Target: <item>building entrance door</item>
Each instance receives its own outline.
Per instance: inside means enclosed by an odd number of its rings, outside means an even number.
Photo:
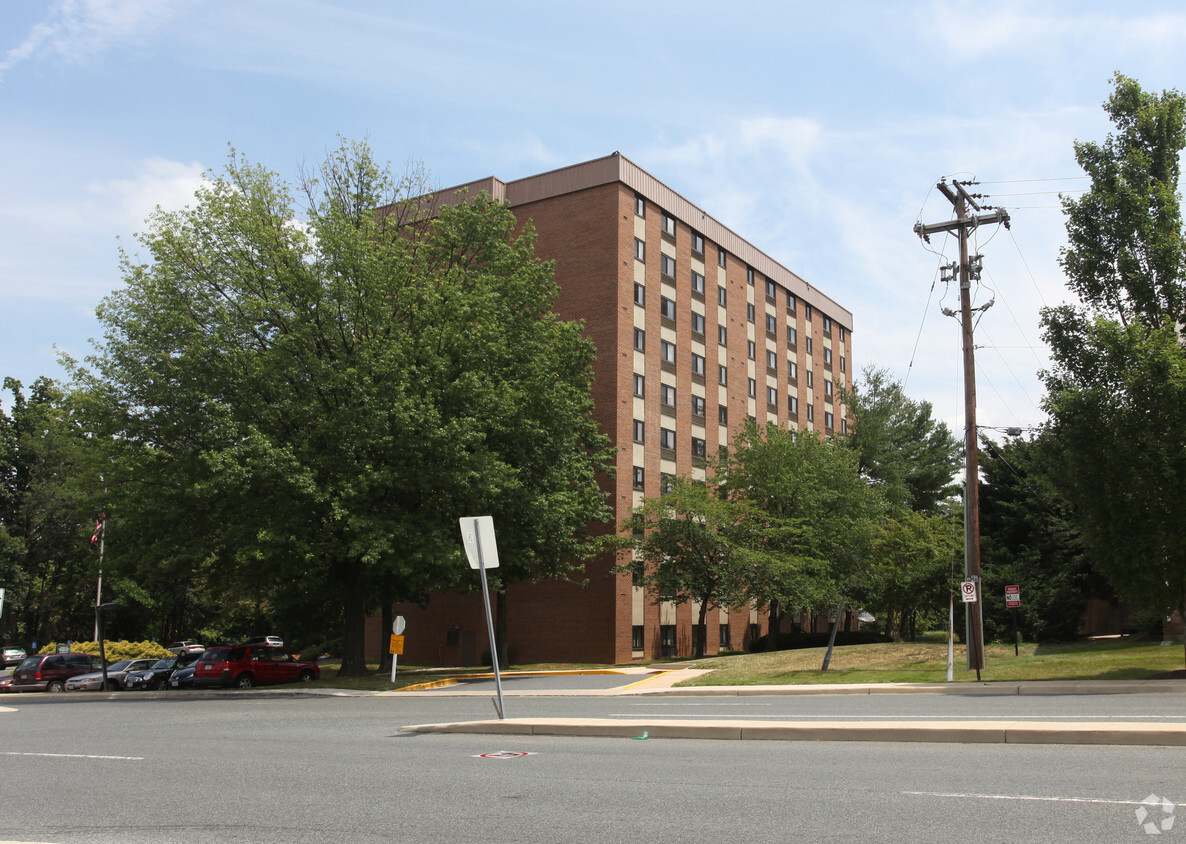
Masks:
[[[476,635],[475,631],[461,631],[460,636],[460,648],[461,664],[465,666],[477,665],[476,640]]]

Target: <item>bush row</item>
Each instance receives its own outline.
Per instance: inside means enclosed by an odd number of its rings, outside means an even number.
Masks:
[[[121,641],[115,642],[104,640],[104,654],[109,662],[127,659],[146,658],[154,657],[161,658],[171,656],[170,652],[157,642],[148,641],[138,642]],[[100,649],[98,641],[82,642],[74,641],[70,646],[71,652],[95,655],[100,655]],[[58,643],[51,642],[42,647],[38,653],[43,654],[48,654],[56,652]]]

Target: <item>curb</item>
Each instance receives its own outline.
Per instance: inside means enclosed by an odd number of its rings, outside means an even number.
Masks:
[[[998,744],[1041,744],[1186,746],[1186,724],[1172,725],[1123,722],[1022,722],[1012,721],[908,722],[778,721],[762,722],[721,720],[705,722],[590,719],[514,719],[401,726],[401,733],[451,733],[583,737],[715,739],[722,740],[839,741],[919,742]]]

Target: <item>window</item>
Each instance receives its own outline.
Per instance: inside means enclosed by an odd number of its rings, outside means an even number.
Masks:
[[[634,490],[642,491],[644,488],[644,483],[645,477],[643,467],[632,466],[633,487]]]
[[[727,253],[722,249],[718,249],[718,266],[722,268],[726,268],[727,258]]]
[[[755,273],[752,267],[747,267],[747,283],[749,286],[753,286],[755,281]]]
[[[644,651],[644,625],[632,625],[632,651]]]
[[[644,443],[645,426],[643,421],[635,419],[633,422],[633,441],[637,443]]]
[[[704,254],[704,238],[700,233],[693,231],[692,234],[692,251],[700,254]]]
[[[638,261],[645,262],[645,243],[642,239],[635,238],[635,257]]]
[[[663,275],[674,279],[676,271],[676,263],[675,259],[667,255],[661,255],[661,271]]]
[[[825,379],[824,386],[824,393],[826,397],[831,397],[833,394],[833,383],[831,380]]]
[[[807,304],[805,307],[805,321],[810,322],[812,321],[812,316],[813,310],[811,305]]]
[[[705,291],[705,277],[700,273],[694,270],[691,273],[691,288],[693,292],[703,295]]]
[[[847,434],[847,419],[842,417],[841,422],[841,434]]]
[[[664,473],[661,476],[660,491],[662,495],[670,494],[674,488],[674,476],[670,474]]]
[[[727,344],[727,330],[725,325],[719,325],[718,328],[718,343],[723,346]]]
[[[797,330],[791,326],[787,326],[786,333],[788,345],[789,344],[793,346],[797,344]]]
[[[770,314],[766,314],[765,319],[766,331],[772,334],[776,333],[777,325],[776,318]]]
[[[639,217],[645,218],[645,201],[642,196],[635,194],[635,214]]]
[[[704,315],[697,312],[692,312],[691,317],[691,329],[693,333],[703,335],[705,331],[705,319]]]
[[[846,330],[843,326],[839,326],[838,334],[840,342],[843,342],[845,338],[845,334]]]
[[[676,657],[676,630],[675,625],[660,625],[660,657]]]
[[[823,320],[823,332],[830,335],[832,328],[832,322],[830,317],[824,316],[822,322]]]
[[[728,425],[728,414],[726,405],[718,405],[718,423],[721,425]]]
[[[790,414],[794,415],[798,415],[798,402],[797,397],[791,395],[788,399],[788,410]]]
[[[676,398],[676,387],[662,383],[661,387],[660,398],[660,404],[674,409]]]
[[[773,350],[768,349],[766,353],[766,364],[769,370],[777,370],[777,353]]]
[[[771,299],[775,299],[776,295],[776,286],[774,282],[768,279],[765,284],[766,296]]]
[[[747,318],[748,322],[753,323],[755,320],[755,306],[751,303],[747,303]]]
[[[796,296],[788,290],[787,295],[786,304],[786,308],[788,312],[795,312],[796,308]]]
[[[842,373],[846,371],[846,360],[845,356],[840,356],[839,361],[839,368]]]
[[[729,623],[721,623],[719,626],[719,650],[724,651],[731,650]]]
[[[662,449],[675,451],[675,434],[674,430],[664,428],[660,428],[660,446]]]
[[[705,374],[705,368],[706,362],[704,357],[698,354],[694,353],[692,355],[692,373],[703,377]]]
[[[797,362],[788,362],[788,377],[793,380],[797,378]]]
[[[809,369],[806,373],[806,385],[809,389],[813,387],[813,371]]]
[[[643,306],[645,305],[645,289],[644,285],[635,282],[634,287],[634,302],[636,305]]]
[[[662,216],[662,230],[665,235],[674,238],[676,234],[676,222],[675,218],[663,211]]]
[[[693,416],[703,418],[706,413],[706,406],[705,399],[702,397],[693,395],[691,401]]]
[[[705,439],[693,437],[691,440],[691,451],[694,458],[704,459],[706,456],[706,443]]]
[[[767,404],[772,406],[777,404],[777,388],[768,386],[767,389]]]
[[[676,305],[674,301],[666,297],[661,297],[661,316],[666,319],[674,321],[676,317]]]
[[[752,378],[748,378],[748,395],[752,398],[756,398],[756,380]]]
[[[810,423],[814,421],[813,404],[808,404],[806,409],[807,413],[807,419]]]
[[[726,305],[726,287],[718,285],[718,291],[717,296],[718,304],[722,306]]]
[[[747,343],[747,357],[751,360],[755,360],[756,350],[756,346],[755,341],[749,340]]]
[[[645,330],[638,328],[634,328],[634,348],[639,351],[645,351]]]
[[[810,337],[805,338],[805,351],[807,355],[813,355],[812,347],[813,345],[811,336]]]
[[[675,344],[667,341],[661,341],[661,346],[660,350],[661,354],[661,361],[668,363],[675,363],[676,357],[676,348]]]
[[[635,373],[633,375],[634,390],[633,394],[637,397],[644,397],[645,393],[645,377],[643,374]]]
[[[727,385],[727,366],[723,365],[718,365],[718,381],[720,385]]]
[[[824,347],[823,354],[824,362],[827,366],[832,364],[832,350],[828,347]]]
[[[824,424],[826,429],[832,429],[834,424],[834,418],[833,413],[826,411]]]

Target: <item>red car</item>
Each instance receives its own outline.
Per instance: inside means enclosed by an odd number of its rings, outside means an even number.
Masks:
[[[320,673],[319,666],[313,662],[296,659],[280,648],[263,645],[244,645],[240,646],[219,646],[208,648],[194,665],[194,687],[225,687],[250,688],[257,685],[296,682],[310,682],[318,678]]]

